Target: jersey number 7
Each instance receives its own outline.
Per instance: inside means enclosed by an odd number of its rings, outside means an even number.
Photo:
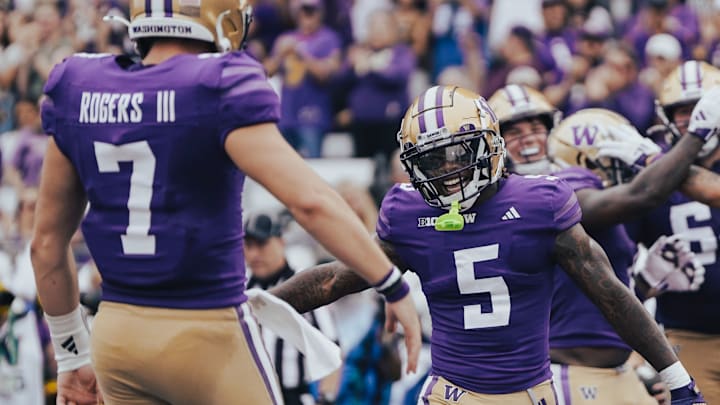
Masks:
[[[140,141],[119,145],[101,142],[94,142],[95,155],[100,173],[111,173],[120,171],[119,162],[132,162],[132,173],[130,177],[129,194],[127,205],[129,216],[128,226],[125,233],[120,235],[122,244],[123,254],[128,255],[152,255],[156,253],[155,236],[150,234],[151,216],[150,204],[152,199],[156,160],[154,155],[147,141]]]

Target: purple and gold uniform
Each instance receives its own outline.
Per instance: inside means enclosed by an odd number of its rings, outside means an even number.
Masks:
[[[564,271],[559,270],[555,273],[550,324],[550,347],[554,349],[565,349],[593,347],[626,350],[628,358],[632,350],[618,335],[599,310]],[[564,364],[553,364],[552,368],[560,405],[604,403],[636,405],[656,403],[648,394],[645,388],[632,370],[619,364],[614,368],[606,368],[571,366]],[[636,248],[622,224],[616,224],[603,228],[591,228],[586,231],[605,251],[616,275],[625,285],[629,285],[629,269],[632,264]],[[552,174],[564,180],[576,191],[586,189],[603,190],[602,180],[590,170],[580,167],[571,167]]]
[[[246,54],[236,52],[221,54],[179,54],[158,65],[142,66],[120,56],[76,54],[54,68],[45,87],[47,98],[42,108],[44,130],[53,136],[59,148],[75,166],[90,204],[81,228],[103,279],[103,305],[94,323],[93,336],[113,336],[107,339],[93,338],[93,362],[99,374],[104,394],[116,395],[112,387],[121,380],[127,363],[164,357],[162,361],[149,361],[148,378],[159,375],[168,350],[184,350],[208,339],[215,343],[198,348],[198,360],[214,358],[214,350],[224,350],[225,368],[197,366],[199,384],[231,384],[217,374],[244,373],[257,395],[236,389],[238,396],[214,398],[204,390],[186,395],[207,395],[205,403],[236,403],[241,394],[262,403],[274,403],[277,385],[255,324],[246,305],[241,199],[245,174],[239,171],[224,150],[225,137],[236,128],[279,120],[279,101],[266,79],[262,66]],[[158,319],[146,328],[158,327],[158,342],[169,343],[153,345],[125,335],[133,331],[125,326],[138,312]],[[220,325],[202,327],[208,320]],[[172,318],[172,327],[160,327]]]
[[[629,354],[632,350],[618,335],[599,310],[564,271],[558,271],[555,276],[550,329],[550,348],[592,347],[610,347],[626,349]],[[625,285],[629,285],[629,274],[627,270],[632,264],[636,247],[627,234],[623,225],[614,225],[603,229],[587,229],[588,233],[605,251],[616,275]],[[552,174],[565,180],[575,191],[589,188],[603,190],[602,180],[590,170],[579,167],[572,167]]]
[[[421,394],[422,400],[459,401],[466,391],[502,396],[509,395],[507,403],[527,403],[529,396],[537,395],[537,403],[543,399],[549,404],[556,402],[549,383],[550,375],[547,337],[554,268],[553,246],[557,235],[580,221],[581,213],[575,195],[565,182],[554,177],[513,175],[500,181],[497,194],[463,212],[465,223],[463,231],[437,232],[433,226],[438,216],[447,211],[428,206],[422,196],[408,184],[394,186],[386,195],[382,203],[377,229],[379,238],[392,244],[396,253],[407,266],[418,274],[428,301],[433,327],[431,342],[432,370]],[[469,402],[474,395],[467,395]]]
[[[650,246],[662,235],[679,235],[689,242],[698,259],[705,267],[705,281],[697,292],[666,292],[657,297],[656,319],[665,327],[669,340],[678,350],[678,356],[698,383],[708,403],[720,402],[720,354],[720,264],[718,260],[718,235],[720,235],[720,210],[689,199],[680,192],[673,193],[664,205],[652,211],[632,225],[631,231],[638,241]]]

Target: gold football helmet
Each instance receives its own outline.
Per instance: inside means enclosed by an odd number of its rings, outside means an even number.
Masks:
[[[118,16],[106,16],[105,20],[117,20],[128,26],[129,38],[134,41],[145,38],[155,38],[164,37],[192,39],[212,43],[216,45],[218,51],[224,52],[239,49],[244,45],[252,17],[252,9],[247,0],[130,0],[130,22]]]
[[[669,128],[676,142],[687,127],[687,122],[679,123],[672,120],[676,108],[686,105],[694,105],[706,91],[715,86],[720,85],[720,70],[703,61],[690,60],[685,62],[671,72],[663,82],[663,86],[655,102],[655,107],[656,114],[663,124]]]
[[[400,159],[414,186],[430,206],[449,209],[454,201],[459,202],[460,210],[465,210],[471,207],[484,189],[499,180],[503,173],[505,154],[504,142],[499,133],[498,119],[483,98],[471,91],[453,86],[436,86],[427,90],[416,98],[404,116],[398,136],[401,150]]]
[[[544,95],[535,89],[522,85],[510,84],[498,90],[488,99],[488,103],[496,115],[500,122],[501,133],[504,126],[522,119],[539,117],[550,131],[558,122],[560,117],[557,109],[551,105]]]
[[[530,174],[547,173],[550,169],[550,163],[546,154],[544,146],[547,135],[559,121],[561,114],[557,109],[553,107],[542,93],[530,87],[512,84],[498,90],[489,98],[488,103],[499,119],[501,134],[505,134],[509,126],[523,120],[539,119],[546,128],[545,134],[536,132],[531,135],[504,137],[508,151],[509,162],[512,166],[512,170],[520,174]],[[512,142],[521,142],[514,148]]]
[[[589,108],[578,111],[562,120],[554,129],[548,138],[548,153],[552,161],[560,167],[580,166],[591,170],[601,178],[604,187],[629,182],[636,173],[636,171],[618,159],[603,157],[598,157],[598,143],[609,138],[608,130],[611,126],[626,125],[632,125],[626,118],[610,110],[598,108]]]

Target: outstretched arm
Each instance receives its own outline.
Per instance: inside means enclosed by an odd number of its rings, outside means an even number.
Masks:
[[[641,303],[632,293],[615,275],[604,251],[593,239],[588,236],[582,226],[578,224],[558,235],[555,242],[555,254],[558,261],[565,271],[595,304],[624,340],[652,364],[656,370],[662,370],[678,361],[666,339]]]
[[[298,273],[284,282],[268,291],[274,295],[286,301],[299,312],[303,313],[333,302],[347,295],[363,291],[371,286],[366,281],[342,262],[336,261],[309,268]],[[392,245],[375,237],[383,252],[403,271],[406,267],[395,253]]]
[[[362,291],[369,288],[369,284],[361,277],[340,261],[332,262],[312,267],[297,273],[289,279],[270,289],[270,293],[286,301],[300,314],[331,303],[344,296]]]
[[[689,168],[704,144],[702,139],[696,136],[685,135],[666,155],[641,171],[630,183],[622,184],[602,190],[588,189],[576,191],[583,213],[583,226],[589,228],[611,224],[622,223],[632,219],[636,216],[663,203],[672,192],[681,185],[684,179],[688,176]]]
[[[688,176],[681,186],[680,190],[687,196],[694,200],[716,208],[720,207],[720,175],[712,171],[699,166],[694,165],[690,167]]]

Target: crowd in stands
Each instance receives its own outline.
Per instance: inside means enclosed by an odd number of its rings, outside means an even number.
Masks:
[[[655,101],[664,77],[685,60],[696,59],[720,67],[720,0],[253,0],[254,16],[246,51],[262,62],[281,99],[282,115],[279,127],[287,140],[307,159],[365,159],[373,162],[372,185],[360,187],[349,178],[336,186],[373,232],[378,202],[391,182],[404,180],[397,153],[396,131],[411,100],[432,84],[452,84],[471,89],[487,98],[507,84],[523,84],[541,91],[565,116],[587,107],[604,107],[626,116],[642,134],[657,123]],[[26,375],[12,377],[3,363],[10,362],[10,297],[23,299],[23,311],[36,307],[28,250],[40,170],[47,139],[41,128],[40,104],[44,85],[54,64],[76,52],[137,54],[124,25],[102,21],[108,13],[129,18],[129,0],[0,0],[0,323],[0,405],[19,386],[6,382],[25,378],[24,387],[32,386]],[[382,311],[373,309],[366,315],[355,318],[365,331],[347,326],[348,317],[338,323],[339,341],[351,359],[361,350],[377,354],[386,348],[387,338],[380,333]],[[416,387],[404,381],[404,392],[392,392],[392,380],[382,380],[383,372],[376,370],[372,377],[353,375],[358,387],[347,382],[344,403],[361,403],[370,397],[374,403],[402,403]],[[297,268],[330,259],[288,220],[285,235],[290,262]],[[89,255],[78,232],[75,254],[80,268],[85,303],[91,310],[96,306],[100,282]],[[39,318],[27,333],[39,335],[32,373],[38,381],[52,381],[53,364],[45,327]],[[340,302],[335,312],[346,311],[355,304]],[[262,203],[247,209],[262,210]],[[374,387],[378,392],[358,392]]]

